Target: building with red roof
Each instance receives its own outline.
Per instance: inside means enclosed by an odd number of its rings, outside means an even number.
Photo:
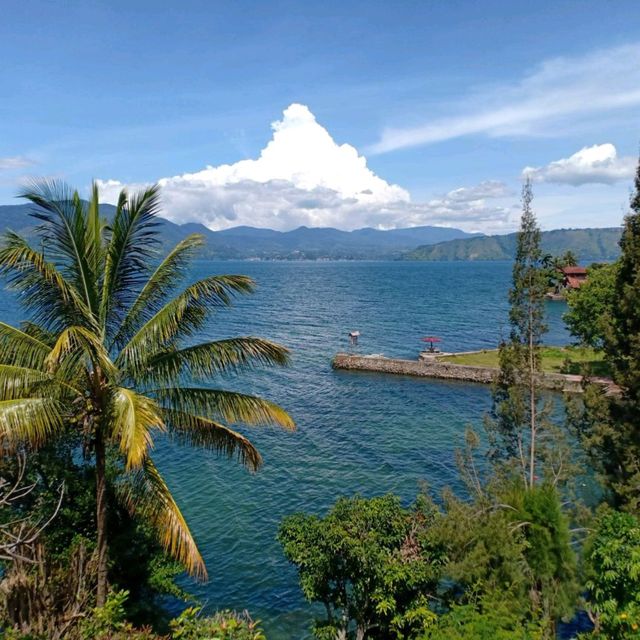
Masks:
[[[560,268],[560,270],[563,275],[563,287],[567,289],[577,289],[587,280],[587,270],[585,267],[577,266],[568,266]]]

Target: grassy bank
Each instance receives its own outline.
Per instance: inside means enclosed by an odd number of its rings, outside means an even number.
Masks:
[[[560,347],[547,346],[542,348],[542,368],[545,372],[582,374],[586,366],[592,375],[609,377],[609,370],[607,364],[603,361],[603,353],[592,349],[572,346]],[[475,353],[443,356],[438,360],[464,365],[492,367],[498,367],[498,349],[493,350],[486,350]]]

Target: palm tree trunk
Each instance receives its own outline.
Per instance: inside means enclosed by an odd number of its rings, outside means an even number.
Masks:
[[[106,603],[108,584],[108,572],[107,517],[106,466],[105,445],[101,430],[97,431],[95,445],[96,469],[96,517],[97,539],[97,586],[96,605],[100,607]]]

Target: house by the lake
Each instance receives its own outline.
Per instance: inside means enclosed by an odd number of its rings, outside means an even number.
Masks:
[[[562,288],[566,290],[578,289],[587,279],[587,270],[585,267],[577,266],[567,266],[559,268],[563,276]]]

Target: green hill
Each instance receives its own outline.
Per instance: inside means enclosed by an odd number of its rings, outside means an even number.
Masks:
[[[423,245],[404,255],[406,260],[438,261],[501,260],[512,260],[515,253],[516,243],[516,233],[506,235],[484,236],[462,239],[456,239],[431,245]],[[570,250],[583,262],[611,261],[618,257],[620,250],[618,244],[622,228],[587,229],[564,229],[542,232],[542,248],[547,254],[558,255]]]

